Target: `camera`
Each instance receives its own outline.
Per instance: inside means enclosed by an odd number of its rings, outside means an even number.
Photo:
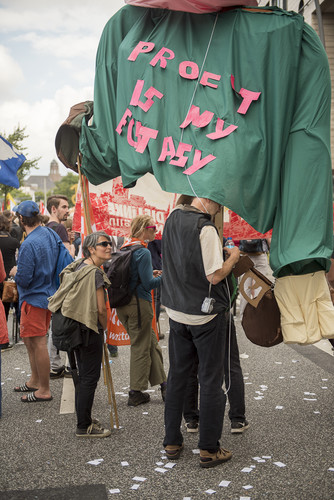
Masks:
[[[215,303],[215,299],[208,297],[206,297],[203,302],[201,308],[201,312],[208,314],[209,314],[212,312],[214,303]]]

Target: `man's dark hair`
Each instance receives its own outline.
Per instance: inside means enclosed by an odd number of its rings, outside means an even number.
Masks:
[[[68,197],[64,195],[52,195],[54,196],[50,196],[47,200],[47,209],[50,214],[51,214],[53,205],[57,210],[61,200],[64,200],[68,202]]]
[[[37,214],[37,215],[29,217],[25,216],[20,216],[22,224],[28,227],[33,227],[42,222],[42,218],[41,214]]]

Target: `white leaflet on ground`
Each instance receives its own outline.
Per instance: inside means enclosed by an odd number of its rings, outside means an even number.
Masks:
[[[219,485],[221,487],[228,487],[231,482],[232,481],[228,481],[224,480],[220,482]]]
[[[101,464],[104,460],[102,457],[101,459],[97,459],[93,460],[87,462],[88,464],[96,466]]]

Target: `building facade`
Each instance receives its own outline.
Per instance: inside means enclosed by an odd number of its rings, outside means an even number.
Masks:
[[[21,190],[27,194],[29,194],[34,200],[34,195],[36,191],[41,191],[45,193],[45,197],[47,192],[55,188],[55,183],[61,180],[62,177],[59,171],[59,165],[56,160],[52,160],[50,164],[50,170],[49,175],[30,175],[24,182],[22,187],[21,185]]]

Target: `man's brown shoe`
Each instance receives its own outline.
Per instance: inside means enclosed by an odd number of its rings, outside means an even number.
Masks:
[[[214,467],[218,465],[231,459],[232,457],[232,453],[224,448],[220,448],[217,452],[213,453],[208,452],[207,450],[200,450],[200,466],[203,468],[209,468]]]
[[[183,449],[183,444],[179,445],[168,445],[165,447],[166,455],[168,459],[173,460],[179,459],[180,456]]]

